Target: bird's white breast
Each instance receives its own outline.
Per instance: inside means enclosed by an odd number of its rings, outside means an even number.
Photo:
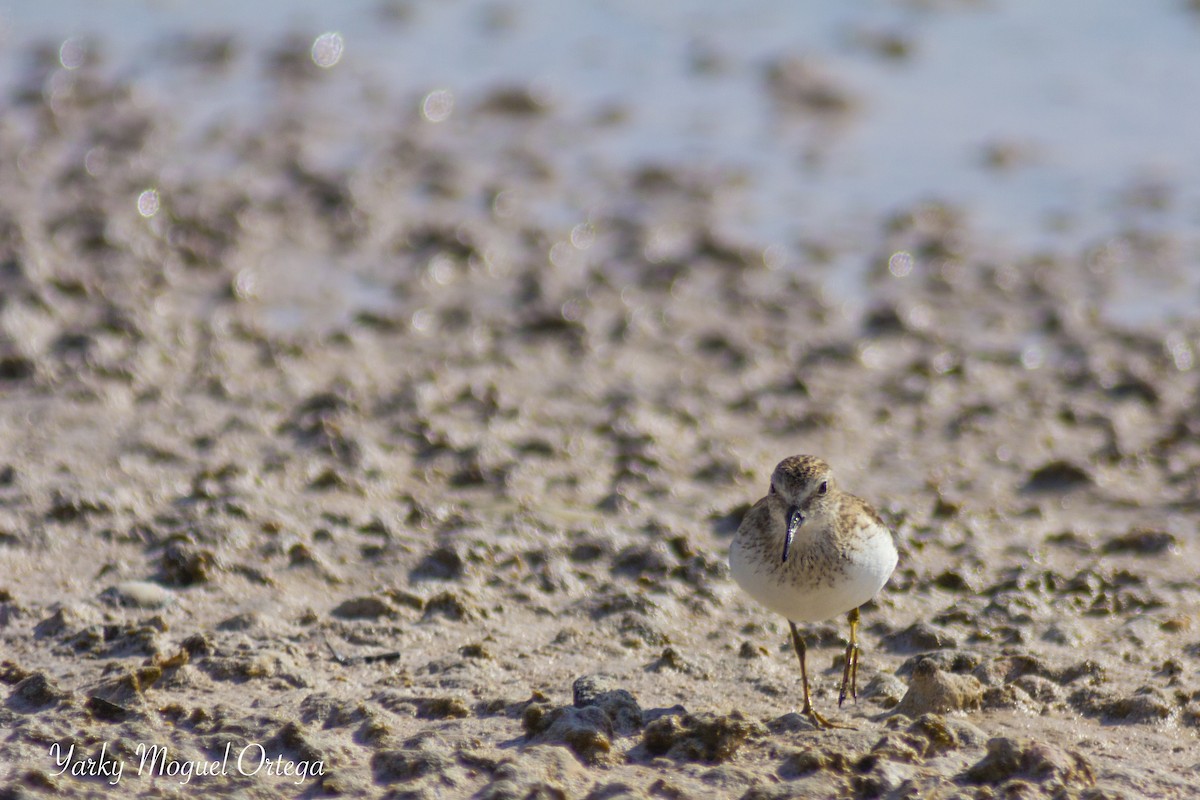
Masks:
[[[731,573],[739,585],[759,603],[795,622],[814,622],[826,620],[856,608],[871,600],[885,585],[897,564],[897,553],[890,532],[878,525],[864,530],[862,539],[835,561],[824,563],[818,559],[811,567],[801,563],[802,555],[794,551],[787,564],[781,563],[782,547],[773,561],[771,554],[748,546],[742,536],[735,538],[730,551]]]

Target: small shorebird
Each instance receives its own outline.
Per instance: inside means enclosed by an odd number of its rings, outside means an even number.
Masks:
[[[898,556],[893,535],[874,510],[863,500],[836,488],[829,465],[816,456],[800,455],[784,459],[774,470],[768,494],[750,509],[740,526],[730,549],[730,566],[734,579],[756,602],[788,618],[793,646],[800,662],[804,705],[802,711],[818,728],[835,726],[812,707],[806,663],[806,647],[795,623],[822,621],[848,611],[850,631],[839,698],[840,707],[848,694],[856,699],[859,607],[875,597],[894,571]]]

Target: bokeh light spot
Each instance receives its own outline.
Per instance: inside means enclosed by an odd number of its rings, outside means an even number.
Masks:
[[[311,50],[311,57],[314,63],[319,67],[326,69],[330,68],[338,64],[344,54],[344,40],[341,34],[336,32],[326,32],[317,37],[314,41]]]
[[[1044,349],[1039,345],[1033,344],[1024,348],[1020,355],[1020,362],[1024,369],[1029,370],[1036,370],[1043,366],[1045,362],[1045,354]]]
[[[153,189],[147,189],[139,194],[137,201],[137,209],[141,216],[145,218],[152,218],[160,209],[160,199],[157,190]]]
[[[595,242],[595,232],[593,226],[587,223],[580,223],[572,228],[570,235],[571,244],[578,250],[586,250]]]
[[[60,63],[65,69],[72,70],[77,69],[84,64],[86,56],[86,49],[82,40],[76,37],[72,37],[65,40],[60,47],[59,54],[59,59]]]
[[[910,253],[903,251],[897,251],[890,256],[888,263],[889,272],[895,277],[902,278],[910,274],[913,268],[913,259]]]
[[[439,123],[447,119],[453,110],[454,102],[453,94],[449,91],[444,89],[432,91],[426,95],[422,103],[421,110],[423,117],[430,122]]]

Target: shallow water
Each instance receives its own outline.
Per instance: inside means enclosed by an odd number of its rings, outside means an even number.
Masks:
[[[182,107],[200,131],[220,120],[238,119],[246,127],[265,109],[284,102],[267,76],[263,56],[290,34],[305,42],[336,31],[343,51],[319,88],[331,132],[329,159],[352,164],[365,139],[382,134],[389,115],[363,113],[384,106],[397,118],[410,112],[430,91],[447,90],[458,109],[497,85],[528,85],[571,125],[591,128],[545,153],[574,190],[543,199],[540,215],[565,227],[587,218],[605,201],[595,176],[636,163],[659,163],[739,175],[718,224],[796,268],[804,268],[804,243],[832,243],[826,286],[838,297],[853,301],[867,262],[878,255],[880,220],[927,199],[948,203],[966,215],[977,249],[989,249],[1000,260],[1034,250],[1071,256],[1129,230],[1167,240],[1154,280],[1143,280],[1146,264],[1137,258],[1113,264],[1125,292],[1104,310],[1116,321],[1138,325],[1195,313],[1199,305],[1200,162],[1193,156],[1200,124],[1200,19],[1177,2],[919,3],[761,2],[749,13],[717,1],[649,6],[628,2],[589,2],[565,10],[558,2],[350,3],[286,2],[193,4],[71,1],[49,4],[0,2],[0,30],[8,46],[0,62],[0,80],[10,84],[24,73],[25,50],[11,45],[44,39],[70,61],[78,45],[103,52],[107,70],[134,77],[155,101]],[[844,113],[786,109],[773,101],[766,76],[769,62],[789,57],[807,58],[851,106]],[[237,45],[231,64],[212,75],[172,58],[180,34],[233,34]],[[586,125],[606,113],[618,117],[613,124]]]

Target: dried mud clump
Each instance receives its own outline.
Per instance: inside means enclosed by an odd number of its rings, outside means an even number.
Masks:
[[[1069,461],[1057,460],[1048,463],[1032,471],[1023,487],[1024,491],[1032,493],[1052,493],[1073,490],[1093,483],[1093,479],[1087,470]]]
[[[828,71],[810,60],[801,58],[784,58],[771,63],[766,70],[766,80],[772,97],[784,112],[823,115],[842,115],[854,110],[859,103]]]
[[[399,748],[376,751],[371,760],[371,768],[376,781],[382,784],[411,782],[424,777],[433,777],[437,785],[445,789],[452,789],[462,781],[457,778],[456,755],[453,747],[440,736],[430,733],[420,735],[407,740]]]
[[[914,720],[903,732],[887,734],[872,747],[871,753],[876,756],[888,758],[895,761],[907,761],[916,763],[960,750],[983,746],[986,736],[979,728],[964,720],[945,717],[939,714],[927,713]]]
[[[877,741],[868,752],[855,762],[851,782],[857,795],[863,797],[881,797],[893,794],[910,781],[931,761],[945,757],[961,758],[963,752],[982,748],[987,736],[980,730],[966,721],[947,718],[936,714],[925,714],[910,724],[903,730],[890,731]],[[892,717],[896,722],[902,721],[904,717]]]
[[[1180,545],[1178,538],[1172,534],[1166,531],[1143,528],[1135,528],[1127,533],[1111,538],[1105,542],[1102,548],[1103,553],[1131,553],[1137,555],[1148,556],[1157,555],[1169,552],[1178,552]]]
[[[559,747],[547,746],[532,746],[524,749],[520,755],[503,759],[490,768],[490,780],[474,797],[480,800],[527,800],[531,798],[563,798],[583,795],[581,789],[593,783],[583,766],[567,751]],[[482,759],[476,759],[476,764],[485,763]]]
[[[647,725],[642,740],[646,750],[651,755],[668,757],[676,760],[720,763],[732,758],[748,740],[766,735],[767,730],[762,724],[746,718],[739,712],[724,715],[707,712],[694,714],[674,715],[660,717]]]
[[[621,735],[633,734],[643,727],[643,712],[637,701],[630,692],[618,686],[616,679],[609,676],[597,675],[581,677],[573,684],[573,703],[576,708],[598,707],[609,719],[615,732]]]
[[[921,620],[900,631],[886,635],[880,641],[880,645],[891,652],[904,653],[957,648],[958,643],[953,636]]]
[[[329,611],[331,615],[340,619],[350,620],[375,619],[393,617],[397,614],[396,608],[384,598],[373,596],[366,596],[347,599]]]
[[[160,561],[163,579],[169,585],[186,587],[208,582],[211,578],[216,565],[216,558],[212,551],[186,542],[171,542],[165,549]]]
[[[1176,703],[1164,696],[1163,692],[1155,687],[1145,686],[1127,696],[1094,687],[1082,687],[1071,693],[1068,699],[1070,706],[1086,716],[1095,717],[1109,723],[1162,723],[1177,717],[1180,709]]]
[[[779,766],[778,774],[785,779],[792,779],[820,771],[826,771],[848,775],[854,765],[851,754],[835,749],[818,748],[799,750],[789,754]]]
[[[23,712],[31,712],[47,708],[59,702],[67,696],[45,672],[36,671],[16,683],[9,696],[7,703],[9,708]]]
[[[581,708],[567,707],[549,708],[537,703],[526,709],[522,719],[526,735],[526,741],[531,744],[555,744],[567,747],[586,763],[599,763],[610,753],[615,733],[612,720],[600,707],[592,706]]]
[[[1091,787],[1095,784],[1095,775],[1089,762],[1081,755],[1073,751],[1066,751],[1051,745],[1030,740],[999,737],[987,741],[987,754],[983,759],[963,773],[962,778],[965,783],[996,785],[1003,796],[1007,783],[1025,780],[1040,784],[1046,789]]]
[[[939,668],[932,659],[924,658],[914,666],[907,693],[893,709],[892,713],[915,717],[930,713],[937,714],[978,710],[982,706],[983,686],[979,679],[971,675],[962,675],[946,672]]]
[[[586,763],[598,763],[605,760],[611,753],[615,739],[637,733],[643,727],[643,712],[636,699],[630,692],[618,686],[615,679],[605,675],[594,675],[578,678],[573,685],[573,706],[552,707],[545,700],[537,698],[525,707],[522,720],[529,744],[555,744],[567,747]]]

